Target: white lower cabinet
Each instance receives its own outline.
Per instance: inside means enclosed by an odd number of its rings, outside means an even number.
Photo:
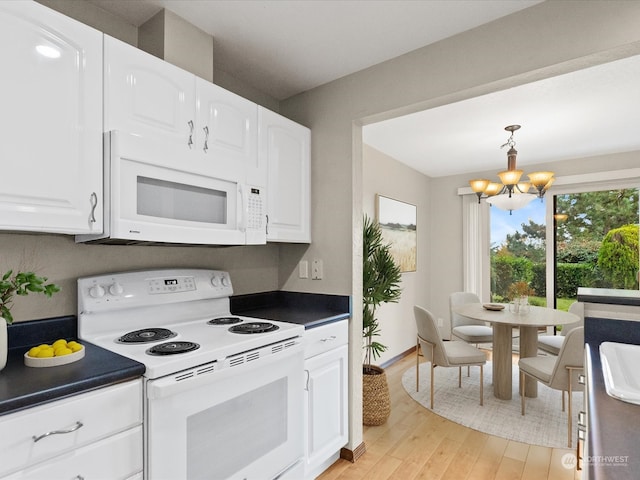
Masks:
[[[348,372],[347,368],[348,356],[348,324],[346,320],[307,330],[305,334],[305,372],[306,376],[305,397],[305,479],[314,479],[339,458],[340,450],[348,442],[347,408],[348,404],[347,391]]]
[[[142,380],[136,380],[77,395],[0,417],[0,479],[78,479],[83,478],[126,479],[142,473],[143,466],[142,403]]]

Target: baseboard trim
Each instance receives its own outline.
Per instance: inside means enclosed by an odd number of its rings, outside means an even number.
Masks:
[[[409,355],[410,355],[416,351],[416,346],[414,346],[409,349],[399,354],[380,365],[380,367],[384,369],[387,368],[393,364]]]
[[[348,449],[343,447],[340,451],[340,458],[344,459],[353,463],[361,457],[366,451],[366,447],[364,442],[359,445],[353,450]]]

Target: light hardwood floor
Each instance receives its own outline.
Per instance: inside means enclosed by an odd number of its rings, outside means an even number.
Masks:
[[[562,458],[566,453],[575,453],[575,449],[561,449],[536,446],[508,440],[476,431],[447,420],[433,413],[416,402],[407,394],[401,383],[402,374],[415,364],[415,352],[395,363],[386,369],[391,398],[392,413],[385,425],[364,428],[364,440],[367,452],[354,463],[340,459],[320,476],[318,480],[383,480],[388,479],[409,480],[413,479],[484,480],[581,480],[580,472],[563,467]],[[490,385],[485,394],[491,394]]]

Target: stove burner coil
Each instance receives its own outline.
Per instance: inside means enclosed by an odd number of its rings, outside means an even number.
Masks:
[[[119,338],[117,342],[124,343],[146,343],[164,340],[175,337],[177,334],[169,329],[161,328],[145,328],[147,329],[138,330],[127,333]]]
[[[277,325],[267,322],[248,322],[244,323],[230,327],[229,331],[233,333],[244,334],[253,334],[270,332],[279,329]]]
[[[200,345],[194,342],[182,341],[176,342],[168,342],[156,345],[146,350],[146,353],[150,355],[162,356],[169,355],[185,353],[198,349]]]
[[[211,325],[231,325],[239,323],[243,322],[242,321],[239,317],[220,317],[209,320],[207,323]]]

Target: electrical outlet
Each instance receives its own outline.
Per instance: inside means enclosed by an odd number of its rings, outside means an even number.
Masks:
[[[437,321],[437,326],[439,327],[443,327],[443,320],[442,318],[438,318]]]
[[[299,263],[299,278],[303,279],[307,279],[309,276],[309,265],[307,260],[301,260]]]
[[[312,271],[311,276],[312,280],[321,280],[323,277],[323,264],[322,260],[316,259],[314,259],[312,263]]]

